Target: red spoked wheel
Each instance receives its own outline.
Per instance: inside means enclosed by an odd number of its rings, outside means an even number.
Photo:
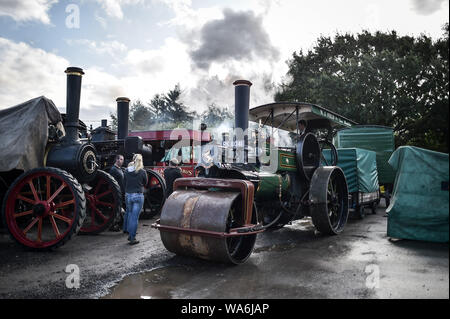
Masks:
[[[23,246],[36,250],[44,250],[51,249],[61,246],[80,230],[86,213],[86,200],[81,186],[77,180],[69,173],[60,169],[47,167],[48,168],[38,168],[25,172],[16,179],[9,189],[4,199],[2,212],[4,223],[13,239]]]
[[[115,219],[119,216],[122,205],[122,195],[120,187],[114,177],[102,170],[98,170],[96,178],[85,187],[85,194],[87,202],[87,212],[85,220],[80,230],[80,234],[98,234],[108,229],[113,224]]]

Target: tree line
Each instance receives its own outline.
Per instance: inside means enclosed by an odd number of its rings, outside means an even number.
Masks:
[[[156,94],[147,104],[139,100],[132,103],[130,107],[129,130],[155,130],[179,128],[191,128],[194,119],[198,119],[209,127],[216,127],[226,120],[232,120],[235,116],[225,107],[220,107],[213,103],[207,106],[206,110],[201,113],[194,111],[190,111],[189,108],[180,101],[182,90],[178,84],[171,90],[164,94]],[[116,113],[111,113],[112,125],[113,130],[117,128],[117,117]]]
[[[418,36],[399,36],[395,31],[387,32],[374,32],[364,31],[357,34],[343,34],[337,33],[332,37],[320,36],[311,50],[294,52],[288,63],[288,80],[278,85],[274,100],[308,102],[321,105],[361,124],[380,125],[393,127],[397,146],[404,145],[412,145],[448,153],[449,87],[449,24],[445,23],[442,37],[434,41],[425,34]],[[216,126],[226,120],[232,120],[234,116],[228,108],[212,104],[203,113],[199,114],[180,102],[181,89],[178,84],[175,88],[164,94],[157,94],[147,105],[138,100],[132,104],[130,112],[130,129],[135,130],[190,127],[193,117],[199,118],[210,127]],[[117,123],[116,115],[112,114],[113,126]]]

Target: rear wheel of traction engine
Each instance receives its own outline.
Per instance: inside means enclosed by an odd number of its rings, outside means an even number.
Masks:
[[[160,213],[166,199],[166,189],[167,191],[165,180],[163,176],[157,172],[152,170],[147,170],[148,182],[148,186],[145,190],[144,206],[140,216],[141,219],[148,219],[152,218]]]
[[[98,170],[95,179],[88,183],[88,190],[85,186],[85,194],[87,202],[86,218],[80,230],[80,234],[98,234],[108,229],[119,216],[122,205],[122,195],[120,187],[114,177],[102,170]]]
[[[232,228],[242,226],[241,197],[239,193],[229,192],[200,191],[190,189],[175,191],[167,200],[161,212],[161,225],[216,232],[227,232]],[[165,232],[161,230],[161,238],[166,249],[176,254],[196,257],[219,262],[235,264],[242,264],[248,259],[252,252],[256,241],[256,234],[236,237],[220,238],[201,235],[192,235],[184,233]],[[255,220],[256,212],[251,216]]]
[[[84,193],[80,184],[72,175],[67,172],[56,168],[47,167],[33,169],[22,174],[13,182],[4,199],[2,210],[4,223],[13,239],[23,246],[36,250],[47,250],[59,247],[69,240],[75,234],[79,231],[84,220],[86,212],[86,201]]]
[[[310,210],[313,223],[318,231],[322,233],[331,235],[338,234],[343,230],[346,224],[348,216],[348,190],[346,180],[343,171],[337,167],[319,167],[315,172],[312,178],[311,182],[309,198],[311,203]]]

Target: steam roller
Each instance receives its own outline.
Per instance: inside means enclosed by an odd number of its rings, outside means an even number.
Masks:
[[[245,262],[252,252],[256,239],[257,231],[248,231],[244,233],[243,230],[252,223],[252,206],[247,205],[249,196],[253,196],[254,187],[251,182],[240,180],[215,179],[214,181],[210,180],[190,178],[183,178],[175,182],[175,191],[167,200],[167,204],[163,206],[160,222],[162,226],[161,239],[168,250],[177,254],[186,255],[227,263],[239,264]]]
[[[174,192],[165,201],[160,218],[152,226],[160,231],[161,239],[165,247],[175,254],[195,257],[223,263],[242,264],[250,257],[255,245],[257,234],[270,230],[276,230],[295,220],[309,217],[316,230],[325,235],[337,235],[344,230],[348,216],[348,191],[346,178],[342,170],[336,166],[337,152],[330,140],[333,130],[338,127],[350,126],[356,123],[318,105],[294,102],[281,102],[264,105],[249,110],[249,94],[251,82],[244,80],[235,81],[235,127],[246,133],[247,138],[235,139],[230,144],[224,133],[222,144],[202,148],[202,158],[196,168],[196,178],[179,178],[173,184]],[[274,128],[296,133],[291,146],[275,146],[273,142]],[[309,130],[300,134],[298,124],[300,120],[307,120]],[[325,161],[321,151],[330,147],[332,155],[331,161]],[[247,129],[249,120],[259,124],[254,134]],[[322,140],[317,139],[316,130],[328,132],[327,138]],[[258,136],[253,142],[248,136]],[[227,160],[225,154],[233,154]]]

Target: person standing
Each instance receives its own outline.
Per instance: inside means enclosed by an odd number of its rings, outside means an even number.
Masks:
[[[123,228],[124,233],[128,233],[129,244],[133,245],[140,242],[135,238],[138,225],[138,220],[144,204],[144,189],[148,182],[147,172],[144,170],[142,155],[136,153],[133,157],[133,161],[130,163],[125,171],[124,178],[125,189],[126,209]]]
[[[307,133],[308,132],[307,129],[307,124],[306,120],[301,120],[298,122],[299,132],[299,136],[301,136]]]
[[[124,193],[125,195],[124,182],[124,174],[122,166],[124,161],[124,159],[123,155],[119,154],[118,153],[115,157],[115,161],[113,166],[110,168],[109,172],[114,178],[120,186],[122,201],[123,203]],[[123,219],[122,206],[118,211],[118,216],[116,216],[113,226],[110,229],[110,231],[120,231],[120,225],[123,224]]]
[[[115,179],[118,183],[123,194],[125,193],[124,184],[124,174],[122,166],[124,161],[124,159],[123,155],[119,154],[118,153],[115,157],[115,161],[113,166],[110,168],[109,172]]]
[[[164,177],[166,182],[167,190],[166,197],[170,196],[171,193],[172,195],[174,181],[179,178],[182,178],[183,176],[179,167],[178,166],[178,161],[176,158],[172,158],[169,164],[170,166],[164,170]]]

